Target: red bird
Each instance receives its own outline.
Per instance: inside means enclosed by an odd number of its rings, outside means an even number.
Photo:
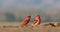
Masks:
[[[34,25],[32,26],[40,25],[41,21],[41,19],[39,15],[37,15],[32,25]]]
[[[21,25],[24,26],[26,26],[29,22],[31,18],[31,16],[27,16],[23,21]]]

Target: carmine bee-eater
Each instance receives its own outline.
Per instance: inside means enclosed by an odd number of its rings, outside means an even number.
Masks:
[[[41,21],[41,19],[39,15],[37,15],[32,25],[33,26],[35,26],[40,25]]]
[[[31,18],[31,16],[27,16],[23,21],[21,25],[24,26],[26,26],[29,22]]]

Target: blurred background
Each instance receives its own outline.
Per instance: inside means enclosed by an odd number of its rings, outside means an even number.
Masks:
[[[31,17],[31,23],[33,21],[36,15],[40,15],[42,20],[42,22],[60,22],[60,0],[0,0],[0,22],[20,22],[24,20],[24,18],[26,18],[29,14]]]

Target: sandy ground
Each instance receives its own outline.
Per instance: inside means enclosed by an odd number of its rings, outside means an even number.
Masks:
[[[41,25],[34,27],[33,27],[29,25],[27,26],[29,27],[22,27],[17,25],[13,26],[15,25],[6,25],[8,26],[4,25],[0,26],[0,32],[60,32],[60,27],[57,27],[45,26],[42,24]]]

